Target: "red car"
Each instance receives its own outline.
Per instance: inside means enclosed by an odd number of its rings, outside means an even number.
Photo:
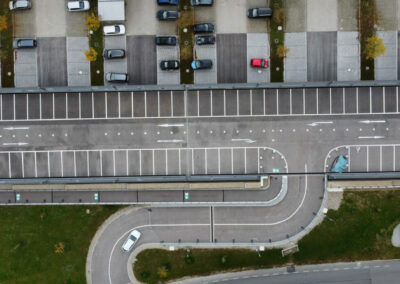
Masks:
[[[251,67],[264,68],[268,68],[268,60],[266,59],[251,59],[250,63]]]

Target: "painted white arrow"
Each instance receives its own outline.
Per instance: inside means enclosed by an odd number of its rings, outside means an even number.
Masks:
[[[386,137],[382,136],[360,136],[357,138],[362,139],[382,139]]]
[[[157,126],[162,127],[182,127],[185,125],[183,124],[160,124]]]
[[[27,130],[30,128],[28,127],[8,127],[4,128],[4,130]]]
[[[24,142],[18,142],[16,143],[3,143],[3,146],[21,146],[28,145],[28,143]]]
[[[373,123],[386,123],[386,120],[364,120],[359,122],[360,123],[368,124]]]
[[[322,121],[320,122],[314,122],[307,125],[312,126],[313,126],[313,127],[318,125],[325,124],[333,124],[333,122],[331,121]]]
[[[243,138],[240,138],[236,139],[232,139],[232,142],[241,142],[250,143],[254,143],[257,141],[255,140],[254,140],[246,138],[245,139]]]
[[[180,143],[185,141],[183,140],[179,140],[175,139],[173,140],[157,140],[158,143]]]

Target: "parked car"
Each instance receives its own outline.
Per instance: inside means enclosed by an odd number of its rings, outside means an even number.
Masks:
[[[338,155],[340,156],[336,157],[332,164],[331,171],[332,172],[341,173],[345,171],[348,167],[348,160],[345,156],[341,155]]]
[[[121,24],[116,24],[114,25],[108,25],[103,27],[103,31],[104,35],[121,35],[125,34],[125,26]]]
[[[178,5],[178,0],[157,0],[157,3],[160,5]]]
[[[129,77],[127,73],[120,73],[112,72],[108,72],[106,75],[106,79],[108,82],[123,83],[128,82],[129,78]]]
[[[125,58],[125,50],[121,49],[104,49],[103,53],[103,57],[106,59],[118,59]]]
[[[260,18],[271,17],[272,15],[272,9],[270,8],[253,8],[248,10],[248,18]]]
[[[251,67],[262,68],[268,68],[268,60],[266,59],[262,59],[259,58],[255,59],[251,59],[250,61],[250,65]]]
[[[199,45],[215,44],[216,39],[214,35],[199,35],[197,36],[196,37],[196,44]]]
[[[14,0],[9,2],[9,8],[11,11],[18,10],[26,10],[31,8],[32,6],[31,1],[29,0]]]
[[[134,245],[135,245],[139,238],[140,238],[141,234],[139,231],[135,230],[133,230],[129,235],[127,239],[125,241],[122,246],[122,250],[127,252],[131,250]]]
[[[206,69],[211,69],[213,65],[212,60],[207,59],[204,59],[200,60],[194,60],[191,65],[191,66],[193,70]]]
[[[20,38],[16,38],[13,42],[13,47],[14,49],[27,48],[33,48],[37,46],[37,41],[35,39],[31,39],[25,38],[24,39]]]
[[[89,1],[86,1],[80,0],[78,1],[70,1],[67,3],[67,7],[68,11],[72,11],[70,12],[77,11],[87,11],[91,8],[90,7]]]
[[[202,23],[200,24],[195,24],[193,27],[194,32],[197,33],[213,33],[214,31],[214,25],[210,23]]]
[[[191,5],[194,6],[212,6],[213,4],[213,0],[191,0]]]
[[[168,45],[175,46],[177,44],[177,40],[176,36],[157,36],[156,39],[156,45]]]
[[[160,66],[161,70],[175,70],[179,69],[179,61],[175,60],[164,60],[160,62]]]
[[[172,11],[166,10],[161,10],[157,12],[157,18],[160,20],[176,20],[178,19],[180,14],[178,13],[180,12],[176,11],[170,10]]]

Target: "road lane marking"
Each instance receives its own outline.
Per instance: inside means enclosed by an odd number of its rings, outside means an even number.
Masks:
[[[205,163],[205,172],[206,176],[208,172],[208,164],[207,153],[208,153],[206,148],[204,148]]]
[[[244,149],[244,171],[246,175],[247,173],[247,153],[246,148],[242,148]]]
[[[40,117],[40,121],[42,118],[42,95],[40,92],[39,97],[39,103]]]
[[[104,95],[105,101],[105,117],[107,120],[108,116],[108,94],[109,93],[105,92],[105,97]]]
[[[366,154],[367,158],[366,156],[367,164],[367,172],[369,172],[369,146],[367,146]]]
[[[118,92],[118,118],[121,118],[121,105],[120,92]]]
[[[358,90],[358,86],[356,89],[356,112],[358,115],[359,111],[359,105]]]
[[[128,150],[124,150],[126,151],[125,155],[126,153],[126,176],[129,176],[129,152]]]
[[[358,136],[359,139],[381,139],[385,138],[385,136]]]
[[[182,163],[181,158],[181,149],[179,149],[178,152],[178,170],[180,176],[181,174],[181,161]]]
[[[35,177],[37,177],[37,154],[35,151],[34,156],[34,163],[35,169],[34,167],[35,173]]]
[[[276,89],[276,114],[279,115],[279,91],[280,90]]]
[[[370,115],[372,112],[372,89],[373,88],[369,87],[369,101]]]
[[[359,123],[369,124],[376,123],[386,123],[386,120],[362,120],[364,121],[359,121]]]
[[[24,142],[6,142],[1,145],[6,146],[25,146],[29,144],[25,142]]]
[[[158,111],[158,117],[162,116],[161,115],[160,112],[160,93],[161,92],[157,91],[157,97]]]
[[[346,113],[345,112],[345,88],[342,88],[342,114]]]
[[[103,172],[102,159],[102,155],[103,151],[101,149],[100,151],[100,175],[103,176]]]
[[[329,100],[330,110],[330,114],[332,114],[332,88],[329,88]]]
[[[220,148],[218,148],[218,174],[222,173],[221,172],[221,161],[220,152]]]
[[[252,117],[253,113],[253,98],[252,89],[250,89],[249,97],[250,99],[250,114]]]
[[[313,127],[320,125],[327,124],[333,124],[333,121],[321,121],[317,122],[313,122],[309,124],[306,124]]]
[[[184,125],[183,123],[179,123],[171,124],[166,123],[162,124],[158,124],[159,127],[167,128],[168,127],[183,127]]]
[[[385,87],[383,87],[383,113],[386,113],[386,96]]]
[[[47,159],[48,173],[48,177],[50,177],[50,171],[51,167],[50,162],[50,154],[48,150],[47,152]]]
[[[233,148],[231,148],[231,173],[234,174],[234,166],[233,159],[234,161],[233,154]]]
[[[289,106],[290,104],[290,116],[292,113],[292,89],[288,90],[290,91]]]
[[[21,152],[21,162],[22,170],[21,168],[22,174],[22,178],[26,177],[25,176],[24,169],[24,152]]]
[[[265,117],[266,113],[266,92],[264,88],[263,90],[263,114]]]
[[[116,166],[115,163],[116,165],[115,160],[115,150],[112,151],[113,159],[113,175],[116,176]]]
[[[76,159],[76,151],[73,151],[73,155],[74,165],[74,175],[76,178],[77,174]]]
[[[199,90],[197,90],[197,116],[200,116],[200,103],[199,94]]]
[[[168,149],[166,149],[165,152],[165,174],[168,175]]]
[[[131,92],[131,118],[135,117],[134,116],[134,99],[133,92]]]
[[[0,98],[0,112],[1,120],[3,120],[3,105],[2,100],[3,96],[1,93]]]
[[[192,171],[192,175],[194,175],[194,149],[191,149],[191,157]]]
[[[382,145],[379,146],[380,152],[380,171],[382,171]]]
[[[141,150],[137,150],[139,151],[139,174],[142,175],[142,151]]]
[[[52,116],[54,121],[55,117],[55,95],[56,94],[52,93],[52,105],[53,114]],[[81,116],[78,117],[81,118]],[[80,93],[79,94],[80,96]]]
[[[15,121],[16,119],[16,107],[15,98],[15,94],[13,94],[13,117]]]
[[[86,152],[87,164],[87,176],[90,176],[90,166],[89,155],[89,151]]]
[[[27,130],[31,128],[29,127],[6,127],[2,129],[6,130]]]
[[[320,89],[316,88],[316,113],[319,114],[319,90]]]
[[[236,108],[237,112],[237,116],[241,115],[240,114],[239,109],[240,111],[239,106],[239,90],[237,90],[236,95],[236,99],[237,107]]]
[[[223,97],[224,111],[224,116],[226,116],[226,92],[227,91],[223,90]]]
[[[250,144],[257,142],[258,141],[247,138],[232,138],[231,141],[234,142],[242,142]]]
[[[173,96],[173,92],[171,89],[170,94],[170,101],[171,107],[170,105],[171,111],[171,117],[175,116],[174,115],[174,109],[173,104],[174,106]]]
[[[8,160],[9,174],[9,178],[13,177],[12,176],[11,169],[11,153],[8,153]]]
[[[70,118],[69,117],[68,110],[68,93],[65,93],[65,105],[66,119]],[[40,106],[41,108],[41,103]]]
[[[303,115],[305,115],[305,88],[301,89],[303,90],[302,94],[303,98]]]
[[[211,89],[210,91],[210,113],[212,117],[213,115],[213,93]]]
[[[399,100],[398,89],[398,85],[396,88],[396,112],[399,113]]]
[[[94,100],[94,94],[92,91],[91,95],[91,99],[92,103],[91,107],[92,105],[92,119],[94,119],[95,115]]]
[[[157,140],[157,143],[180,143],[184,142],[184,140],[176,139],[172,139],[170,140]]]
[[[26,119],[29,120],[29,101],[28,94],[26,94]]]
[[[396,147],[397,146],[393,145],[393,171],[396,171]]]

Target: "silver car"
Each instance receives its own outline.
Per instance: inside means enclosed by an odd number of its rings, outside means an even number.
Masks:
[[[121,83],[125,83],[128,82],[129,78],[128,74],[126,73],[120,73],[112,72],[108,72],[106,75],[106,80],[109,82]]]
[[[24,10],[31,9],[32,5],[30,0],[14,0],[9,2],[9,8],[11,11],[20,10]]]

